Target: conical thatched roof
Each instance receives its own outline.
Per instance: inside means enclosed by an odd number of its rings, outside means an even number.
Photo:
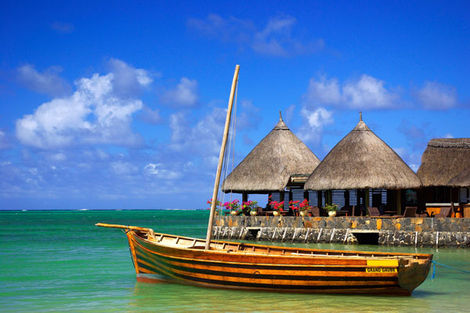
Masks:
[[[397,153],[371,131],[363,121],[361,116],[361,119],[354,129],[337,144],[329,153],[313,172],[305,184],[304,188],[310,190],[358,189],[373,188],[398,189],[421,187],[420,179],[397,154]]]
[[[458,175],[457,175],[449,181],[449,185],[453,187],[470,187],[470,167],[468,167],[468,168],[464,170]]]
[[[264,193],[272,191],[279,191],[284,190],[292,175],[303,175],[308,176],[320,162],[313,152],[300,140],[291,132],[280,117],[279,122],[267,136],[261,140],[258,144],[242,161],[223,182],[222,190],[225,192],[233,192]]]
[[[463,186],[461,183],[465,185],[465,181],[469,180],[468,173],[470,166],[470,138],[440,138],[430,140],[426,149],[422,156],[421,165],[417,173],[425,187],[430,186]],[[465,179],[465,171],[467,171],[467,178]]]

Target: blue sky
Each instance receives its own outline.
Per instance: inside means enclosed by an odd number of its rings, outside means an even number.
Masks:
[[[320,159],[356,125],[360,110],[368,126],[396,151],[416,171],[428,139],[439,137],[468,137],[470,114],[470,4],[465,1],[438,2],[324,1],[269,1],[232,2],[224,1],[141,1],[137,2],[113,1],[1,1],[0,9],[0,209],[53,209],[204,208],[211,192],[231,81],[235,64],[241,65],[237,107],[237,130],[235,140],[235,165],[275,126],[280,109],[288,126]]]

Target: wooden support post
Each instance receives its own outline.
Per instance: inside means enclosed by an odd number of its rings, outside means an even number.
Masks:
[[[349,190],[345,190],[344,193],[344,195],[345,207],[349,207],[350,205],[350,197]]]
[[[308,202],[309,200],[309,191],[308,190],[304,190],[303,196],[305,200],[306,198]]]
[[[400,215],[402,214],[402,190],[400,189],[396,191],[396,198],[397,210],[397,214]]]
[[[364,202],[366,210],[367,210],[367,209],[370,205],[370,189],[366,189],[364,195],[365,193],[365,200]]]
[[[323,204],[322,206],[322,191],[317,191],[317,206],[320,208],[322,208]]]
[[[285,199],[285,191],[283,190],[284,191],[280,191],[280,198],[279,202],[283,202]],[[285,202],[284,205],[282,208],[282,210],[284,210],[286,206],[285,207]]]
[[[450,199],[451,213],[452,211],[454,218],[455,216],[455,211],[453,197],[453,189],[454,188],[450,187]]]
[[[248,193],[244,192],[242,194],[242,204],[248,201]]]

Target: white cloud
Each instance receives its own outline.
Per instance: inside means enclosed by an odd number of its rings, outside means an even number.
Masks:
[[[149,86],[153,80],[148,71],[143,69],[139,69],[135,68],[120,60],[113,58],[109,60],[108,65],[110,71],[113,75],[113,92],[118,95],[125,96],[135,96],[139,94],[143,88]]]
[[[191,80],[187,78],[183,77],[175,88],[167,91],[163,94],[162,99],[163,102],[174,106],[181,107],[190,107],[196,105],[198,100],[198,84],[196,80]]]
[[[71,96],[56,98],[39,106],[33,114],[26,115],[16,122],[16,136],[23,144],[44,149],[84,144],[96,144],[137,145],[141,140],[140,136],[132,132],[131,127],[132,115],[141,109],[143,105],[141,100],[131,97],[129,92],[126,97],[114,92],[118,85],[125,89],[125,84],[117,78],[120,74],[111,73],[104,75],[95,74],[88,78],[82,78],[76,81],[76,90]],[[148,80],[137,80],[142,87],[148,84]],[[126,69],[132,68],[125,64]],[[139,76],[135,70],[135,77]]]
[[[448,109],[454,107],[457,103],[457,92],[455,88],[450,86],[445,85],[435,82],[425,82],[424,86],[420,90],[415,91],[414,95],[418,101],[424,108],[429,109]]]
[[[324,75],[317,80],[313,78],[310,79],[308,88],[306,93],[303,98],[303,103],[320,104],[332,104],[336,105],[342,102],[342,97],[339,85],[338,80],[334,78],[328,80]]]
[[[302,38],[293,34],[293,30],[297,21],[294,17],[288,16],[270,18],[264,27],[259,28],[250,20],[244,20],[232,17],[224,18],[215,14],[211,14],[205,19],[188,19],[188,27],[206,36],[225,42],[237,43],[241,49],[250,48],[255,52],[260,54],[285,57],[285,56],[314,53],[324,48],[324,43],[323,39],[313,40]]]
[[[51,67],[42,72],[38,72],[33,66],[28,64],[20,67],[16,70],[16,77],[19,83],[25,87],[34,91],[52,96],[63,96],[69,94],[71,90],[70,85],[63,79],[58,75],[61,71],[61,67]]]
[[[171,180],[177,179],[181,177],[181,173],[179,172],[169,170],[164,168],[163,164],[159,163],[148,163],[144,168],[146,174],[149,175],[157,177],[157,178]]]
[[[399,98],[397,94],[385,88],[385,82],[368,75],[364,74],[358,79],[353,80],[340,84],[336,78],[328,79],[323,75],[318,79],[311,79],[306,93],[303,98],[303,102],[310,105],[327,105],[344,106],[355,109],[372,109],[389,108],[394,106]]]
[[[392,107],[397,96],[384,87],[384,81],[379,80],[371,76],[363,74],[359,80],[346,83],[343,87],[343,96],[347,104],[352,108],[383,108]]]
[[[304,122],[298,131],[300,139],[306,142],[310,142],[315,144],[319,144],[321,140],[322,133],[325,126],[333,123],[333,113],[322,107],[311,109],[304,106],[301,110],[301,115],[304,120]]]

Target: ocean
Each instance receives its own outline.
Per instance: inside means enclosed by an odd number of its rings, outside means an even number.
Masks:
[[[135,273],[130,256],[126,237],[121,230],[94,227],[95,223],[99,222],[151,227],[156,231],[204,238],[209,211],[203,210],[188,210],[52,211],[0,211],[0,312],[307,312],[470,312],[470,274],[461,271],[470,271],[470,249],[366,246],[351,246],[320,244],[311,244],[307,247],[358,250],[371,250],[434,253],[434,260],[451,267],[437,267],[434,280],[430,275],[426,281],[416,289],[411,297],[288,294],[210,289],[172,284],[149,284],[136,282]],[[296,245],[291,242],[283,245]]]

